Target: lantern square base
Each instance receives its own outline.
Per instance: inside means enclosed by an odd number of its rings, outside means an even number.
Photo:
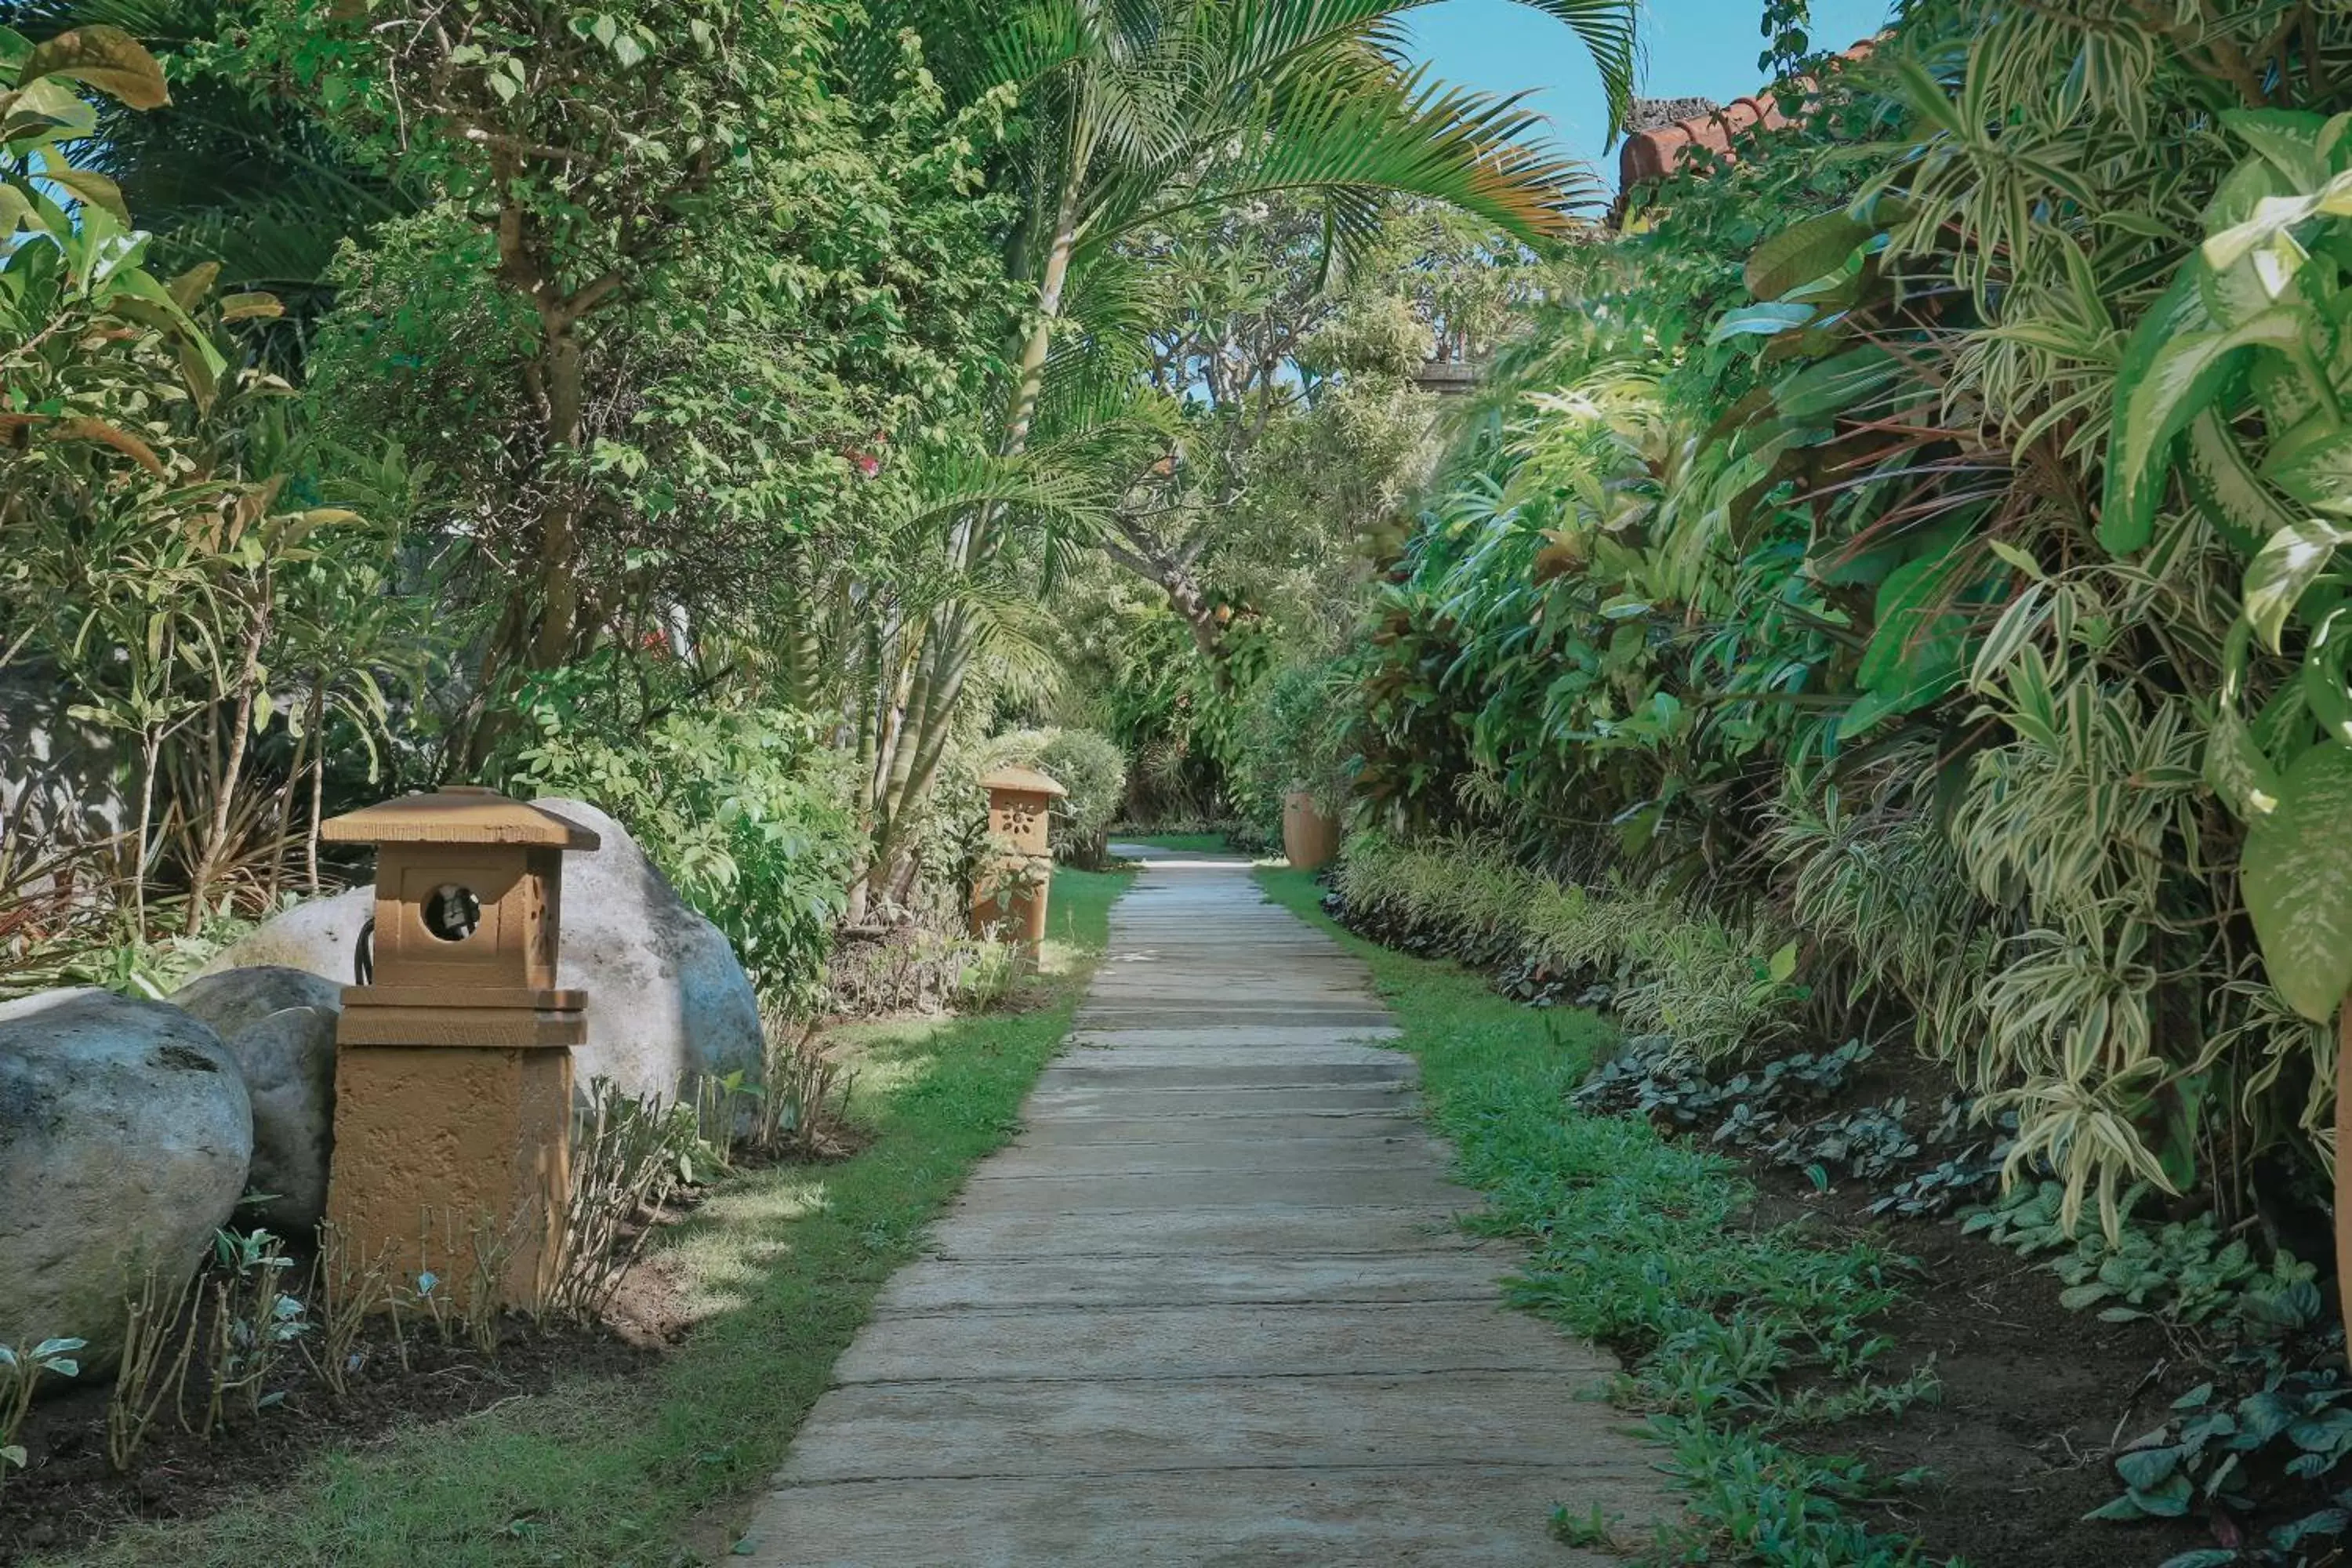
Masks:
[[[1045,930],[1048,901],[1046,887],[1038,885],[1013,889],[1003,893],[988,892],[975,899],[970,912],[970,931],[976,937],[994,936],[1020,947],[1024,961],[1033,965],[1039,954]]]
[[[340,1043],[328,1217],[356,1258],[385,1260],[391,1279],[407,1285],[429,1271],[453,1298],[471,1293],[488,1259],[502,1305],[526,1308],[542,1299],[555,1261],[568,1194],[572,1070],[570,1050]]]

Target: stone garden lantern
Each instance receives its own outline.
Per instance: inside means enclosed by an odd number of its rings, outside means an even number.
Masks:
[[[536,1300],[554,1263],[568,1188],[573,1047],[585,1041],[584,995],[556,988],[562,852],[597,848],[597,835],[562,817],[483,788],[452,787],[368,807],[322,824],[324,839],[378,846],[372,952],[363,937],[357,984],[346,989],[337,1031],[336,1100],[327,1215],[362,1259],[386,1256],[392,1269],[469,1282],[487,1258],[502,1261],[499,1292],[509,1305]]]
[[[970,927],[976,935],[1000,925],[1034,960],[1045,934],[1051,872],[1050,822],[1053,801],[1066,797],[1068,792],[1050,776],[1029,767],[1013,765],[993,771],[979,781],[988,795],[992,855],[975,879]]]

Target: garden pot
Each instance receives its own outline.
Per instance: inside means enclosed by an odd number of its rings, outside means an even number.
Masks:
[[[1318,807],[1310,793],[1300,791],[1285,797],[1283,839],[1286,855],[1294,869],[1318,870],[1335,858],[1339,844],[1339,826],[1336,820]]]

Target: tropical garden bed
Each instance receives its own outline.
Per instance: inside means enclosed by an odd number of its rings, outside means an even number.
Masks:
[[[0,1554],[46,1563],[377,1563],[658,1560],[690,1548],[722,1556],[740,1496],[763,1482],[888,1273],[915,1254],[923,1228],[974,1162],[1007,1139],[1030,1081],[1060,1046],[1125,876],[1063,870],[1054,880],[1051,935],[1041,969],[985,1010],[844,1024],[828,1032],[824,1049],[849,1088],[845,1122],[823,1119],[849,1148],[826,1160],[748,1158],[674,1201],[597,1328],[553,1331],[509,1320],[488,1353],[407,1316],[408,1365],[398,1372],[383,1327],[366,1331],[373,1374],[337,1396],[293,1357],[266,1392],[275,1397],[207,1441],[179,1431],[169,1407],[131,1473],[116,1477],[106,1464],[102,1390],[44,1403],[26,1439],[40,1460],[0,1491]]]
[[[1965,1185],[1948,1213],[1890,1213],[1969,1151],[1935,1145],[1932,1117],[1912,1116],[1895,1160],[1863,1159],[1874,1128],[1948,1088],[1934,1062],[1872,1059],[1830,1067],[1839,1053],[1790,1051],[1779,1058],[1814,1081],[1777,1101],[1761,1073],[1643,1072],[1605,1015],[1573,1002],[1594,988],[1593,975],[1531,974],[1522,948],[1396,900],[1354,903],[1300,872],[1259,873],[1276,900],[1352,933],[1420,1060],[1434,1123],[1457,1142],[1465,1178],[1491,1193],[1498,1230],[1532,1248],[1514,1300],[1619,1351],[1629,1369],[1614,1397],[1641,1415],[1689,1496],[1690,1519],[1643,1541],[1605,1520],[1562,1517],[1569,1536],[1607,1542],[1645,1561],[1847,1564],[1955,1562],[2007,1568],[2258,1562],[2267,1532],[2284,1528],[2320,1562],[2338,1529],[2341,1379],[2293,1371],[2336,1355],[2315,1294],[2301,1309],[2305,1333],[2252,1338],[2227,1312],[2268,1299],[2242,1274],[2210,1317],[2188,1323],[2158,1279],[2145,1281],[2147,1312],[2100,1314],[2097,1301],[2066,1301],[2047,1258],[2024,1258],[1980,1232],[1991,1183]],[[2127,1503],[2149,1437],[2278,1384],[2324,1391],[2304,1432],[2265,1431],[2216,1490],[2247,1501],[2155,1510]],[[1794,1160],[1767,1143],[1810,1128],[1812,1145]]]

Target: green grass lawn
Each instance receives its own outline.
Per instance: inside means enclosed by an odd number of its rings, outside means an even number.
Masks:
[[[1236,854],[1222,833],[1198,833],[1194,834],[1112,835],[1113,842],[1137,843],[1180,852],[1227,855]]]
[[[1563,1534],[1640,1550],[1643,1562],[1770,1563],[1781,1568],[1883,1568],[1915,1561],[1903,1543],[1870,1531],[1841,1510],[1880,1484],[1851,1461],[1811,1458],[1769,1441],[1772,1432],[1933,1396],[1932,1381],[1877,1382],[1873,1363],[1886,1347],[1865,1325],[1895,1298],[1886,1258],[1870,1244],[1835,1245],[1802,1227],[1757,1228],[1745,1220],[1756,1194],[1731,1162],[1700,1146],[1664,1138],[1642,1120],[1580,1112],[1567,1099],[1614,1037],[1610,1025],[1586,1009],[1534,1009],[1494,993],[1483,975],[1452,963],[1407,956],[1357,937],[1328,919],[1312,873],[1261,867],[1255,876],[1274,900],[1332,932],[1368,963],[1402,1030],[1398,1044],[1418,1058],[1428,1116],[1456,1148],[1461,1177],[1491,1197],[1487,1228],[1527,1243],[1529,1260],[1510,1288],[1513,1300],[1573,1333],[1611,1345],[1627,1364],[1618,1403],[1650,1417],[1650,1434],[1670,1450],[1664,1463],[1688,1490],[1691,1514],[1646,1544],[1622,1541],[1606,1521],[1560,1519]],[[1814,1385],[1803,1401],[1784,1400],[1777,1389],[1788,1373],[1809,1373]]]
[[[310,1564],[353,1568],[455,1568],[461,1564],[668,1565],[704,1560],[680,1544],[695,1518],[762,1487],[887,1275],[914,1256],[922,1232],[977,1161],[1009,1139],[1025,1090],[1062,1042],[1125,876],[1058,870],[1053,882],[1049,946],[1027,1010],[858,1030],[857,1112],[874,1138],[856,1156],[836,1164],[777,1168],[731,1179],[664,1243],[680,1261],[689,1298],[710,1313],[674,1354],[641,1376],[579,1381],[458,1422],[413,1427],[362,1451],[332,1454],[286,1477],[282,1485],[198,1522],[133,1530],[95,1551],[51,1563],[233,1568]]]

